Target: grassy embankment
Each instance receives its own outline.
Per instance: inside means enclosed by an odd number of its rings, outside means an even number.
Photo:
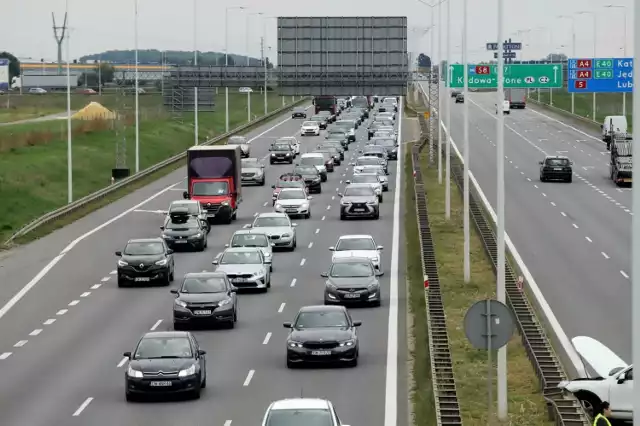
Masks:
[[[0,191],[2,198],[0,205],[0,245],[25,224],[47,212],[63,206],[67,200],[67,164],[66,123],[65,119],[35,123],[0,126]],[[126,139],[127,151],[127,166],[133,171],[135,167],[135,141],[133,119],[130,113],[116,123],[102,120],[73,123],[73,155],[74,199],[78,199],[110,184],[111,170],[115,165],[116,140]],[[148,104],[141,108],[140,139],[140,168],[144,169],[184,150],[193,144],[193,114],[184,114],[181,121],[173,120],[156,101],[156,105]],[[204,140],[225,132],[224,108],[215,112],[204,112],[199,114],[199,139]],[[156,179],[172,170],[168,169],[124,189],[92,206],[88,211],[79,212],[55,224],[56,228],[72,221]],[[235,94],[230,96],[229,119],[231,130],[247,121],[246,95]],[[274,94],[269,97],[269,112],[282,107],[282,98]],[[263,102],[252,102],[252,115],[261,116],[264,112]],[[25,240],[43,235],[53,229],[43,227]],[[154,95],[139,96],[146,99]]]

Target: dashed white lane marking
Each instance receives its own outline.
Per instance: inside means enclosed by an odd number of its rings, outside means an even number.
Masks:
[[[100,280],[103,282],[106,282],[110,280],[111,277],[104,277]]]
[[[282,302],[278,309],[278,313],[282,313],[286,304],[285,302]]]
[[[565,218],[567,216],[565,212],[561,212],[561,213]]]
[[[327,210],[330,210],[331,209],[331,205],[328,205],[327,208]]]
[[[12,352],[5,352],[1,354],[0,355],[0,360],[4,360],[8,358],[12,355]]]
[[[244,387],[250,386],[249,385],[255,373],[255,370],[250,370],[243,384]]]
[[[41,329],[34,329],[30,334],[29,332],[29,336],[36,336],[40,334],[43,330]]]
[[[588,242],[592,243],[593,242],[592,239],[587,236],[585,236],[585,238]]]
[[[241,228],[245,229],[249,228],[251,226],[250,224],[246,224]]]
[[[297,279],[295,278],[293,278],[291,282],[290,287],[294,287],[296,285]]]
[[[101,286],[101,284],[95,284],[91,286],[90,289],[92,290],[96,290],[100,288]]]
[[[74,306],[80,303],[80,301],[78,300],[73,300],[67,305],[70,306]]]
[[[303,258],[300,263],[300,266],[304,266],[304,265],[306,261],[306,260],[307,259]]]
[[[22,347],[27,344],[28,340],[21,340],[17,342],[14,345],[14,347]]]
[[[321,220],[324,221],[326,217],[324,216],[322,216]]]
[[[605,252],[601,252],[601,253],[605,259],[609,259],[610,258]]]
[[[262,343],[264,345],[268,344],[269,341],[272,335],[272,333],[270,332],[268,332],[265,337]]]
[[[629,279],[629,275],[622,270],[620,270],[620,274],[626,279]]]
[[[530,177],[529,179],[527,176],[526,180],[527,178],[527,181],[531,182],[532,181]]]
[[[232,420],[226,420],[223,426],[231,426],[232,422]]]
[[[84,292],[79,296],[82,298],[88,297],[91,293],[90,291],[86,291],[88,292]]]
[[[120,368],[126,364],[126,362],[130,359],[127,357],[123,357],[119,362],[117,365],[117,368]]]
[[[74,417],[76,417],[80,415],[89,405],[93,400],[95,398],[91,397],[88,397],[78,408],[73,414]]]
[[[555,207],[556,206],[555,202],[550,202],[551,205]]]
[[[52,324],[57,320],[52,318],[51,319],[47,319],[47,320],[43,322],[43,325],[50,325]]]
[[[538,185],[534,184],[534,186],[537,190],[539,188]]]
[[[268,201],[266,202],[264,202],[263,206],[266,207],[268,205]]]
[[[117,274],[117,270],[112,270],[111,272],[110,270],[110,275],[115,275]]]
[[[333,197],[330,199],[335,200],[335,196],[331,196]]]
[[[545,193],[541,193],[543,197],[547,197],[547,194]]]
[[[156,322],[150,329],[150,331],[153,331],[157,329],[160,324],[161,324],[163,320],[161,319],[157,321]]]
[[[579,225],[577,225],[574,223],[572,223],[572,226],[576,229],[580,228],[577,226]]]
[[[315,230],[315,234],[319,234],[320,230],[319,228]]]
[[[62,309],[60,310],[55,314],[59,316],[66,314],[68,311],[68,309]]]
[[[257,212],[255,212],[253,216],[256,217],[257,217],[259,213]]]
[[[338,182],[341,184],[344,182],[341,180]]]
[[[310,242],[308,246],[308,248],[312,248],[313,246],[313,242]]]

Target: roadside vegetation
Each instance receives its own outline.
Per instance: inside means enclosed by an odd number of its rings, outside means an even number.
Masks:
[[[623,95],[618,93],[600,93],[596,94],[596,118],[593,117],[593,95],[589,93],[587,94],[575,94],[574,99],[574,108],[575,114],[595,121],[601,124],[606,116],[615,115],[623,115],[622,103],[623,101]],[[565,88],[553,90],[553,106],[571,113],[571,95]],[[626,112],[628,124],[631,124],[633,108],[633,97],[631,93],[627,93],[626,98]],[[548,90],[541,90],[539,96],[540,102],[544,105],[549,105],[551,98]],[[533,91],[529,94],[529,98],[535,101],[538,101],[538,93]]]

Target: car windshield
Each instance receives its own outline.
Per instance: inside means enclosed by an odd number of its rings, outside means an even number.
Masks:
[[[363,165],[376,165],[380,164],[379,159],[377,158],[365,157],[361,157],[356,160],[356,165],[360,166]]]
[[[237,252],[234,251],[230,252],[225,252],[221,258],[219,264],[261,264],[262,260],[259,252],[255,251],[245,251]]]
[[[171,204],[169,211],[169,213],[174,212],[176,208],[177,209],[187,209],[188,214],[194,214],[194,215],[199,213],[199,207],[198,203],[191,202],[189,203],[180,202],[176,202]]]
[[[228,194],[228,186],[227,182],[194,182],[192,189],[192,195],[199,196],[211,196],[224,195]]]
[[[341,131],[343,130],[335,129],[333,129],[328,131],[328,136],[331,137],[335,137],[339,136],[343,138],[346,136],[345,132]]]
[[[281,191],[278,196],[279,201],[280,200],[300,200],[308,198],[303,190],[287,190],[285,191]]]
[[[183,293],[220,293],[228,291],[224,278],[220,277],[189,277],[185,279],[180,292]]]
[[[365,173],[375,173],[382,176],[385,176],[384,170],[383,170],[382,166],[378,165],[367,165],[363,167],[362,168],[362,172]]]
[[[312,126],[312,127],[317,125],[318,124],[314,121],[305,121],[304,123],[303,121],[303,126]]]
[[[369,174],[364,174],[359,175],[354,175],[351,180],[352,183],[379,183],[379,180],[377,175]]]
[[[325,121],[325,118],[320,116],[314,116],[310,118],[310,120],[316,122],[320,122]]]
[[[200,227],[198,219],[193,217],[189,217],[187,221],[183,223],[179,223],[171,222],[166,225],[166,229],[174,230],[178,230],[195,229]]]
[[[337,263],[332,265],[329,275],[332,277],[340,278],[357,277],[369,277],[374,275],[373,270],[369,262],[349,262],[347,263]]]
[[[379,158],[383,158],[384,157],[384,153],[379,151],[368,151],[363,153],[363,156],[374,156]]]
[[[308,165],[323,165],[325,161],[323,157],[318,156],[314,156],[312,157],[303,157],[300,162],[301,164]]]
[[[341,128],[352,128],[354,127],[354,123],[350,121],[339,121],[335,123],[335,126]]]
[[[241,166],[244,168],[260,168],[261,166],[259,160],[249,158],[251,159],[242,159],[241,162]]]
[[[228,145],[239,145],[246,144],[247,141],[246,138],[242,137],[230,137],[227,142]]]
[[[159,255],[164,253],[164,245],[160,242],[131,242],[126,245],[123,253],[126,255],[138,255],[142,256],[147,255]]]
[[[294,324],[294,328],[301,329],[335,327],[347,327],[349,324],[348,318],[344,312],[336,310],[329,310],[325,311],[314,311],[300,312]]]
[[[266,247],[270,244],[265,234],[238,234],[233,236],[230,246],[233,247]]]
[[[148,337],[141,340],[136,350],[133,358],[137,360],[142,359],[175,358],[192,358],[193,355],[190,344],[188,339],[184,337]]]
[[[333,426],[334,424],[332,416],[328,409],[279,409],[277,410],[271,410],[266,421],[265,426],[297,426],[301,425],[310,426]]]
[[[253,227],[289,227],[291,226],[288,218],[282,217],[258,217],[253,224]]]
[[[291,151],[291,149],[290,145],[286,144],[275,144],[277,145],[273,145],[272,150],[275,151],[287,151],[285,152]]]
[[[569,164],[569,160],[565,159],[547,159],[546,161],[546,165],[551,166],[566,166]]]
[[[345,238],[339,240],[335,248],[336,251],[365,250],[376,250],[376,246],[374,242],[371,238]]]
[[[275,140],[277,141],[273,142],[277,144],[282,143],[291,145],[292,144],[296,144],[297,142],[297,140],[295,138],[291,137],[282,137]]]
[[[345,197],[356,196],[372,196],[374,195],[374,191],[371,187],[365,186],[348,186],[345,190],[344,195]]]
[[[308,166],[310,167],[297,167],[294,169],[294,173],[300,174],[303,175],[316,174],[318,173],[316,168],[314,167]]]

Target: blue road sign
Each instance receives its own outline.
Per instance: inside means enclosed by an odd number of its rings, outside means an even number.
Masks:
[[[568,92],[573,93],[631,93],[633,90],[633,58],[573,58],[568,60]]]
[[[516,50],[521,50],[522,48],[522,43],[518,42],[504,42],[503,45],[503,50],[509,50],[507,51]],[[486,43],[486,50],[491,50],[495,51],[498,50],[498,43]]]

